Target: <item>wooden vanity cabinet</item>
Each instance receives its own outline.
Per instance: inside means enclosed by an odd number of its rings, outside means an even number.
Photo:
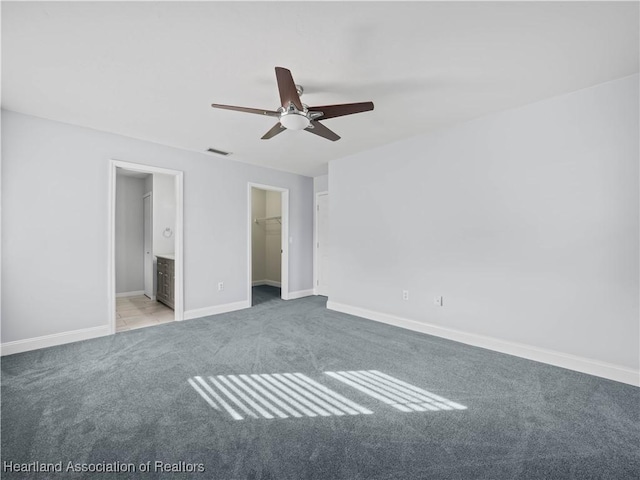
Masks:
[[[157,259],[157,285],[156,300],[162,303],[173,309],[174,307],[175,292],[174,285],[175,273],[174,260],[166,257],[158,256]]]

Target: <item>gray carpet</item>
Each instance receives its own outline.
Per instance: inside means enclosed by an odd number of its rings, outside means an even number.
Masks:
[[[279,290],[268,287],[256,288],[253,309],[121,333],[113,336],[9,356],[2,359],[2,462],[77,464],[133,463],[135,473],[2,473],[3,478],[112,478],[293,479],[492,479],[638,479],[640,472],[640,389],[634,387],[408,331],[326,310],[323,296],[285,302],[279,299]],[[370,414],[255,418],[243,413],[243,420],[236,420],[223,409],[212,408],[188,381],[197,376],[298,373],[374,413]],[[380,372],[464,406],[465,410],[401,411],[323,372],[373,370]],[[155,461],[163,462],[184,473],[153,471]],[[205,473],[184,472],[190,464],[202,464]],[[141,473],[140,465],[150,461],[151,473]]]

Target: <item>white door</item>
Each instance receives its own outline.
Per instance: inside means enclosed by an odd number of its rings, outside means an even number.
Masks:
[[[327,296],[328,294],[329,270],[329,194],[321,194],[317,196],[317,253],[317,294]]]
[[[153,260],[152,237],[152,194],[150,193],[143,197],[144,223],[144,293],[148,298],[153,298]]]

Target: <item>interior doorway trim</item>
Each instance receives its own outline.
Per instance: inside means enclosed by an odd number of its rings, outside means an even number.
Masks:
[[[109,333],[115,334],[116,330],[115,255],[115,222],[116,200],[116,173],[118,167],[128,170],[145,173],[171,175],[175,177],[176,197],[176,217],[175,246],[175,305],[174,312],[176,321],[184,320],[184,301],[183,230],[183,172],[181,171],[111,159],[109,163],[108,220],[108,276],[107,280],[108,318]]]
[[[281,243],[282,254],[281,263],[281,297],[284,301],[289,299],[289,189],[273,186],[248,182],[247,195],[247,281],[247,300],[251,307],[252,301],[252,225],[253,221],[252,214],[252,188],[264,190],[281,192],[281,213],[282,217]]]
[[[156,300],[156,296],[153,291],[153,258],[151,258],[151,265],[147,267],[146,255],[150,252],[146,252],[147,248],[146,240],[149,240],[150,244],[150,251],[153,255],[153,192],[149,191],[143,195],[143,208],[144,206],[144,202],[148,197],[150,204],[149,212],[150,220],[147,216],[146,210],[144,213],[144,217],[143,219],[145,232],[143,241],[145,242],[144,247],[145,245],[144,276],[143,275],[144,285],[143,294],[147,296],[152,300]],[[147,222],[150,221],[150,229],[149,234],[151,238],[147,238]],[[147,279],[147,272],[151,276]],[[148,290],[150,294],[147,295]],[[117,297],[120,294],[116,294]]]
[[[319,209],[319,197],[323,195],[328,195],[330,191],[320,191],[316,192],[314,200],[314,221],[313,244],[314,245],[313,252],[313,294],[318,295],[319,274],[318,263],[318,246],[319,238],[318,234],[319,230],[319,217],[318,213]]]

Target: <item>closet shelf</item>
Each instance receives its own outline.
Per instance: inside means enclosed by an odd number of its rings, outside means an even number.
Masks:
[[[274,217],[256,218],[255,217],[254,222],[257,224],[261,223],[259,222],[278,221],[281,225],[281,216],[272,216]]]

